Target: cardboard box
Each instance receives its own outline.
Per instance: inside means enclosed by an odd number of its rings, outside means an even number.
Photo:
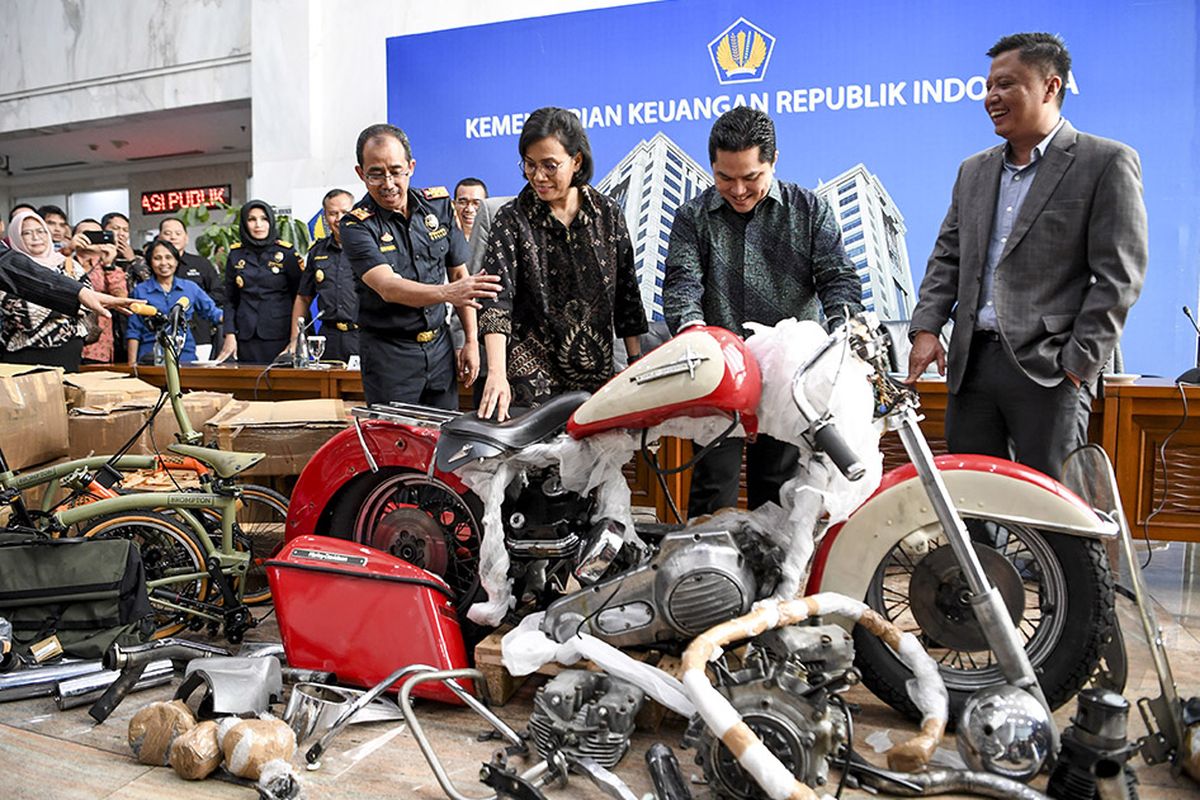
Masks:
[[[21,469],[31,465],[44,463],[66,455],[68,451],[68,432],[67,411],[64,398],[62,370],[56,368],[11,364],[0,364],[0,443],[10,469]]]
[[[184,394],[182,400],[185,412],[193,428],[203,433],[205,424],[233,400],[233,394],[199,391]],[[153,422],[150,431],[151,435],[150,444],[157,446],[164,453],[170,445],[177,441],[176,436],[179,432],[179,426],[168,400]]]
[[[298,475],[317,450],[348,423],[346,408],[341,399],[314,399],[274,402],[257,402],[234,400],[205,424],[206,439],[215,436],[222,450],[267,453],[267,458],[244,474],[253,476],[272,475]]]
[[[83,458],[93,455],[110,455],[120,450],[145,422],[149,414],[150,408],[119,408],[111,411],[101,408],[73,409],[69,416],[69,454],[71,458]],[[144,454],[151,452],[147,442],[147,437],[144,430],[126,452],[131,455]]]
[[[139,379],[114,371],[94,371],[68,374],[64,379],[68,409],[84,408],[110,410],[118,408],[146,407],[156,404],[161,389]]]

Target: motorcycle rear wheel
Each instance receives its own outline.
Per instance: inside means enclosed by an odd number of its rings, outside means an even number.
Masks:
[[[354,541],[382,550],[431,572],[446,580],[454,594],[454,601],[461,618],[465,618],[465,612],[482,594],[478,572],[479,555],[482,533],[482,510],[473,495],[461,496],[445,483],[422,473],[395,472],[370,485],[357,509],[350,529]]]
[[[965,516],[990,580],[1001,591],[1049,704],[1057,709],[1077,693],[1095,673],[1115,624],[1114,585],[1103,546],[1095,540],[1040,531],[1025,526],[997,524]],[[928,552],[913,552],[923,536],[910,536],[892,548],[876,568],[864,602],[904,630],[913,633],[937,663],[950,695],[950,726],[954,725],[967,698],[978,689],[1006,682],[968,603],[965,582],[940,527],[927,531]],[[865,685],[889,705],[915,719],[922,715],[907,694],[906,685],[913,675],[882,640],[855,628],[856,663]]]

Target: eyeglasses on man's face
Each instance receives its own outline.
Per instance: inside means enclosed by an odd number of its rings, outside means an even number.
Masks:
[[[365,173],[365,182],[371,186],[381,186],[385,184],[390,180],[394,183],[398,183],[411,174],[410,170],[398,167],[387,171],[379,170],[370,170]]]
[[[552,178],[563,165],[567,163],[566,161],[559,162],[547,160],[538,163],[528,160],[521,160],[520,166],[524,174],[530,178],[536,177],[539,172],[543,174],[548,178]]]
[[[478,208],[484,200],[476,198],[457,198],[454,202],[457,207],[462,209],[473,208]]]

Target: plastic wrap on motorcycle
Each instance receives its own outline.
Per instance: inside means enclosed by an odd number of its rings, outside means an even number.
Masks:
[[[719,623],[747,613],[757,596],[757,580],[729,531],[690,532],[682,531],[666,536],[658,553],[649,561],[632,570],[561,599],[551,605],[542,624],[542,630],[557,641],[565,641],[581,630],[618,647],[644,646],[689,639]]]

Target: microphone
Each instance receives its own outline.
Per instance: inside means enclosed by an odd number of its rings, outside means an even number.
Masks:
[[[1174,382],[1178,384],[1200,384],[1200,327],[1188,306],[1184,305],[1182,308],[1183,313],[1189,321],[1196,332],[1198,337],[1197,360],[1197,366],[1191,368],[1182,373]]]

